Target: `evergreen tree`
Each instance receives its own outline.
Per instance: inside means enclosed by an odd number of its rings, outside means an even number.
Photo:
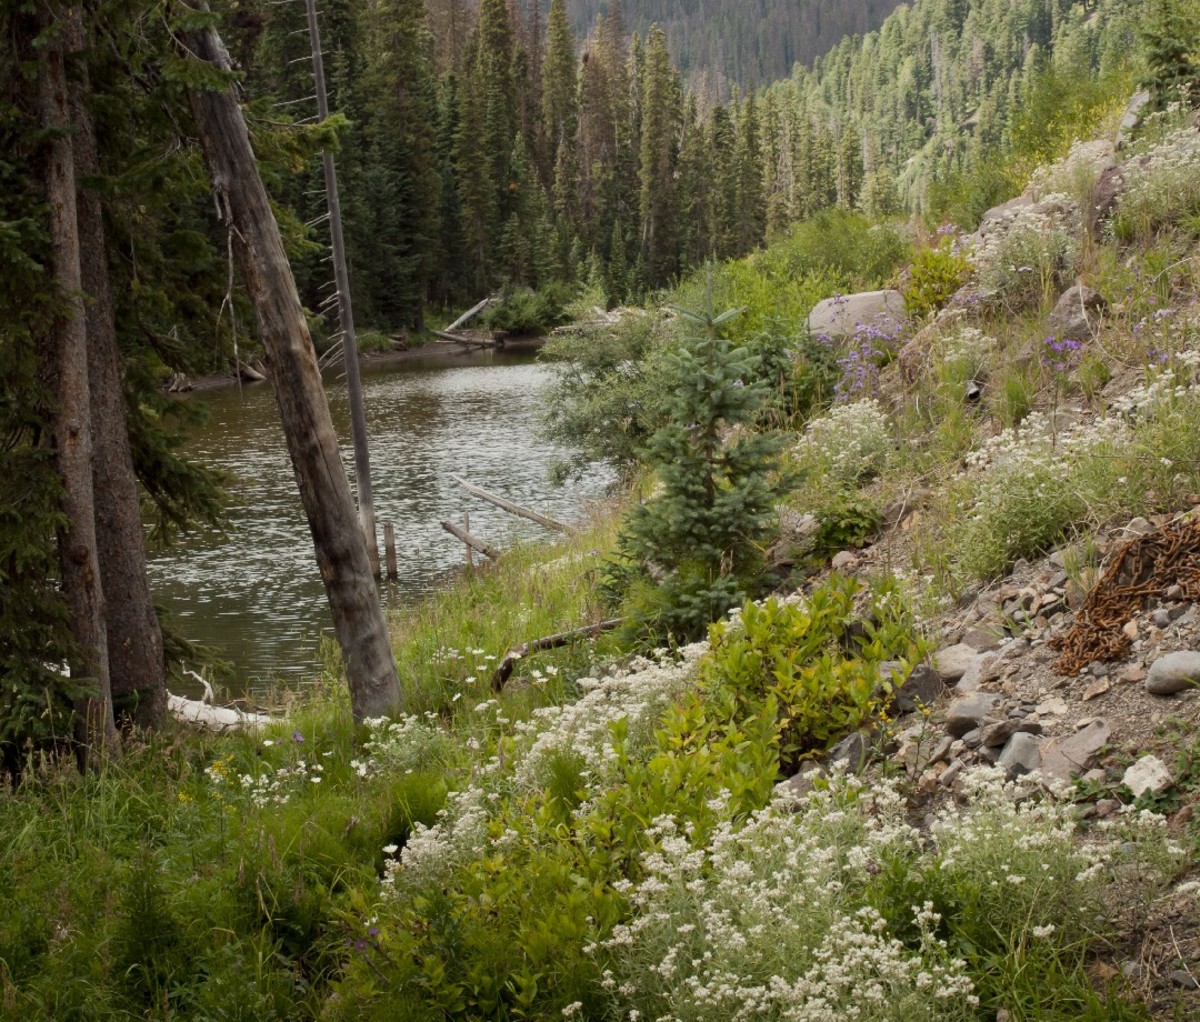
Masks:
[[[1156,106],[1161,110],[1170,102],[1186,97],[1190,105],[1200,105],[1200,5],[1193,0],[1147,0],[1138,31],[1145,49],[1148,72],[1142,83],[1150,90]]]
[[[647,281],[652,287],[663,284],[676,272],[678,261],[678,209],[676,188],[677,132],[679,116],[679,90],[667,55],[665,35],[654,25],[647,40],[645,69],[642,78],[642,118],[640,148],[640,191],[641,253]]]
[[[754,95],[750,93],[742,107],[734,156],[735,192],[735,231],[734,250],[739,254],[747,254],[762,243],[766,232],[766,201],[764,193],[757,108]]]
[[[542,116],[547,148],[557,167],[562,156],[561,149],[574,146],[578,120],[577,77],[574,39],[568,23],[565,0],[551,0],[548,18],[546,54],[543,65],[542,92]]]
[[[782,443],[779,437],[734,427],[753,424],[769,390],[755,375],[755,360],[723,338],[722,328],[740,309],[714,316],[711,306],[699,312],[680,310],[683,322],[696,331],[667,356],[666,373],[674,383],[665,402],[670,422],[651,437],[646,454],[662,488],[654,498],[634,510],[620,538],[621,552],[642,571],[653,565],[668,572],[657,593],[636,592],[631,612],[641,627],[685,638],[698,637],[708,624],[753,593],[763,567],[761,550],[772,522],[777,483],[772,481]]]
[[[423,0],[393,0],[369,9],[367,59],[362,88],[365,115],[361,178],[363,191],[357,195],[346,224],[355,266],[356,297],[361,292],[365,318],[387,329],[423,327],[423,306],[434,266],[433,252],[438,226],[441,184],[435,148],[435,130],[438,120],[436,89],[432,76],[432,40],[426,27]]]

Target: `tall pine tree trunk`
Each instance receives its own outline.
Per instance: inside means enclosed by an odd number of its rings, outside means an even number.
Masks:
[[[46,1],[37,6],[42,45],[38,71],[39,114],[44,129],[50,134],[45,167],[53,274],[64,309],[46,339],[42,362],[55,402],[51,426],[56,468],[63,484],[65,520],[58,532],[63,588],[69,608],[76,651],[71,667],[73,677],[91,679],[93,694],[79,701],[77,735],[88,750],[114,753],[118,746],[112,710],[104,599],[97,550],[91,457],[92,449],[86,317],[82,303],[82,286],[70,104],[65,66],[67,25],[80,14],[75,7],[57,11]]]
[[[257,168],[244,119],[231,84],[218,88],[190,87],[191,104],[219,208],[233,234],[235,255],[254,306],[259,335],[266,351],[271,378],[347,674],[355,721],[396,711],[400,702],[399,682],[363,536],[341,459],[309,332],[270,203]],[[224,73],[230,71],[230,59],[214,27],[184,28],[178,35],[185,53]],[[182,0],[195,13],[208,12],[205,0]]]
[[[92,469],[98,556],[106,609],[107,642],[112,695],[117,707],[128,708],[129,718],[142,727],[157,727],[165,718],[167,699],[162,632],[148,583],[139,495],[126,424],[121,361],[117,340],[100,194],[85,183],[100,173],[94,127],[88,106],[89,86],[85,68],[80,68],[70,84],[70,115],[72,120],[82,287],[87,297],[88,372],[90,380],[92,443]],[[82,26],[76,19],[72,24],[71,48],[83,48]]]

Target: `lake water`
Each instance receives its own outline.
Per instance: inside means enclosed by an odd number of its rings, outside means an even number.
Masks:
[[[568,523],[581,517],[588,500],[601,495],[608,478],[600,471],[562,489],[547,483],[548,466],[560,451],[539,437],[538,415],[550,374],[530,352],[475,350],[468,354],[435,355],[402,362],[365,364],[362,371],[381,559],[384,521],[395,524],[400,580],[383,586],[385,602],[411,602],[437,589],[464,560],[464,547],[439,527],[442,519],[460,523],[469,511],[472,532],[495,545],[553,534],[471,497],[450,479],[454,474]],[[185,398],[208,406],[209,422],[192,432],[185,449],[192,458],[225,470],[232,475],[226,528],[196,532],[166,552],[152,555],[149,568],[153,593],[185,638],[217,647],[236,666],[234,688],[257,689],[279,680],[293,685],[312,677],[318,669],[320,637],[329,630],[328,610],[270,385],[259,384],[202,392]],[[326,374],[326,386],[343,456],[353,482],[348,400],[343,378],[336,372]]]

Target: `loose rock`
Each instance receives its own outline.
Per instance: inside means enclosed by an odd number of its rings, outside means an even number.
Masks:
[[[977,692],[956,699],[947,710],[946,731],[954,737],[962,737],[971,731],[977,729],[983,719],[995,705],[998,699],[997,695],[981,692]]]
[[[1109,742],[1111,730],[1107,722],[1102,719],[1096,719],[1085,728],[1069,736],[1051,741],[1043,751],[1042,773],[1046,779],[1068,784],[1073,775],[1086,769],[1090,758]]]
[[[958,681],[979,658],[979,653],[972,647],[964,643],[960,643],[940,650],[934,655],[934,664],[943,681],[948,685]]]
[[[1168,789],[1173,784],[1173,778],[1167,767],[1155,755],[1146,755],[1139,759],[1125,771],[1122,782],[1136,797],[1149,792],[1158,794]]]
[[[1145,680],[1145,690],[1150,694],[1163,696],[1171,695],[1200,684],[1200,652],[1190,651],[1183,651],[1168,654],[1157,659],[1152,665]]]
[[[1011,736],[997,760],[997,765],[1006,770],[1012,777],[1031,772],[1041,766],[1040,743],[1039,738],[1025,732],[1019,732]]]

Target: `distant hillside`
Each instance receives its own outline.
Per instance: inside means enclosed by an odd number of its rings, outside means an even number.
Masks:
[[[621,13],[627,28],[644,36],[650,25],[658,22],[665,31],[672,60],[687,83],[709,78],[715,85],[726,81],[749,87],[789,76],[795,63],[807,64],[835,46],[845,35],[865,33],[876,28],[898,4],[898,0],[621,0]],[[613,0],[567,0],[577,34],[584,35],[592,27],[597,13],[608,13]]]

